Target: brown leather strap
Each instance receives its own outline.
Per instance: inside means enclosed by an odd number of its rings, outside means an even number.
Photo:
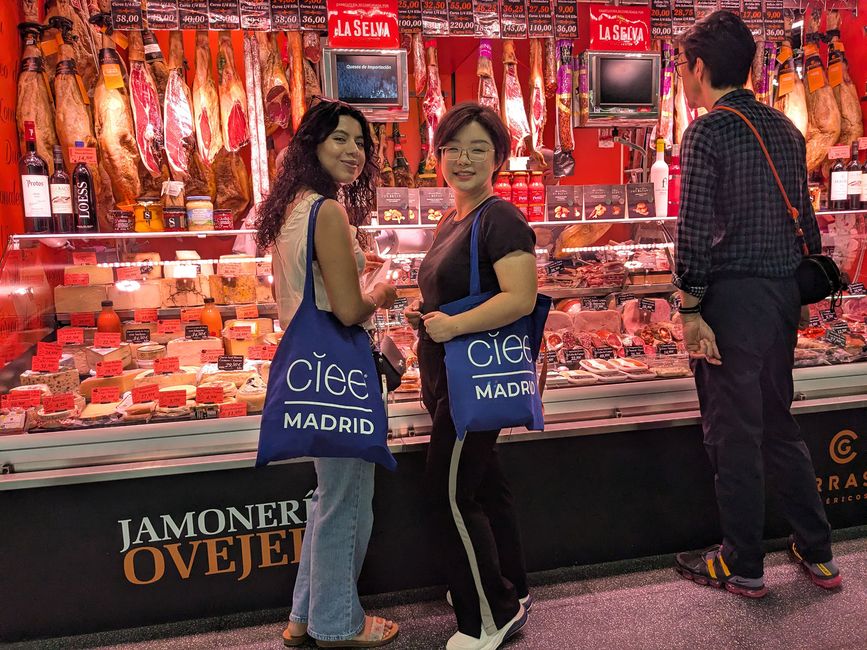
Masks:
[[[741,111],[729,106],[721,105],[714,108],[714,110],[722,110],[730,112],[736,115],[750,128],[758,142],[764,154],[769,165],[777,185],[782,195],[795,226],[796,234],[801,240],[804,255],[809,255],[809,250],[806,243],[804,233],[799,221],[799,211],[792,204],[781,180],[774,163],[761,136],[750,120]]]

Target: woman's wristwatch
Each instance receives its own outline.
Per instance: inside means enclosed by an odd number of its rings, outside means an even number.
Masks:
[[[678,312],[683,315],[693,315],[701,313],[701,302],[692,307],[687,307],[681,306],[678,308]]]

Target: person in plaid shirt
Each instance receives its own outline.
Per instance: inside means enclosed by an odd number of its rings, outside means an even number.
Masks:
[[[805,139],[784,114],[760,103],[745,86],[756,49],[751,32],[737,15],[719,10],[691,27],[682,37],[676,66],[690,109],[705,108],[711,112],[693,122],[685,133],[681,149],[683,176],[676,238],[674,283],[681,291],[681,318],[700,403],[705,446],[713,467],[723,542],[704,550],[677,554],[676,568],[683,577],[756,599],[768,593],[763,578],[764,475],[780,494],[786,516],[794,532],[789,541],[789,552],[817,585],[830,589],[841,585],[840,571],[833,561],[830,542],[831,530],[816,486],[811,457],[790,410],[793,394],[792,370],[799,323],[805,325],[810,313],[802,308],[794,273],[803,255],[794,226],[757,138],[739,116],[717,107],[726,105],[741,112],[753,123],[766,144],[792,203],[799,209],[801,224],[810,253],[821,252],[821,239],[807,189]]]

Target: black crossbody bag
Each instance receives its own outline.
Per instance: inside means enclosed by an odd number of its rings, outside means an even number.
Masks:
[[[849,281],[831,257],[820,254],[810,254],[799,219],[799,210],[793,206],[783,185],[772,159],[762,138],[750,120],[738,110],[728,106],[718,106],[713,110],[723,110],[733,113],[746,123],[755,136],[765,156],[794,223],[796,235],[800,241],[803,254],[803,258],[795,272],[795,277],[799,288],[802,305],[814,304],[829,297],[833,298],[848,287]]]

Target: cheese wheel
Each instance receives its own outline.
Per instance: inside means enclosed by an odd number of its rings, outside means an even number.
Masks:
[[[134,367],[131,348],[129,344],[122,344],[117,348],[105,348],[89,347],[85,349],[85,354],[86,360],[89,370],[96,370],[98,363],[103,362],[119,360],[123,363],[124,368]]]
[[[215,381],[209,380],[199,384],[199,387],[219,387],[223,388],[223,393],[224,399],[230,398],[235,396],[238,389],[234,382],[230,381]]]
[[[100,387],[116,387],[123,393],[130,390],[133,386],[134,379],[141,371],[137,369],[125,370],[122,374],[115,377],[102,377],[104,378],[92,377],[88,378],[81,382],[79,392],[88,399],[91,399],[93,389]]]
[[[248,407],[248,413],[257,413],[262,411],[264,404],[267,391],[267,384],[258,376],[253,376],[244,382],[244,383],[238,390],[236,400],[247,403]]]
[[[164,279],[160,280],[161,305],[166,308],[201,306],[204,302],[205,294],[202,289],[202,284],[199,277],[191,278]]]
[[[183,390],[185,391],[187,401],[195,399],[196,393],[196,387],[193,385],[173,385],[160,388],[159,392],[164,393]]]

